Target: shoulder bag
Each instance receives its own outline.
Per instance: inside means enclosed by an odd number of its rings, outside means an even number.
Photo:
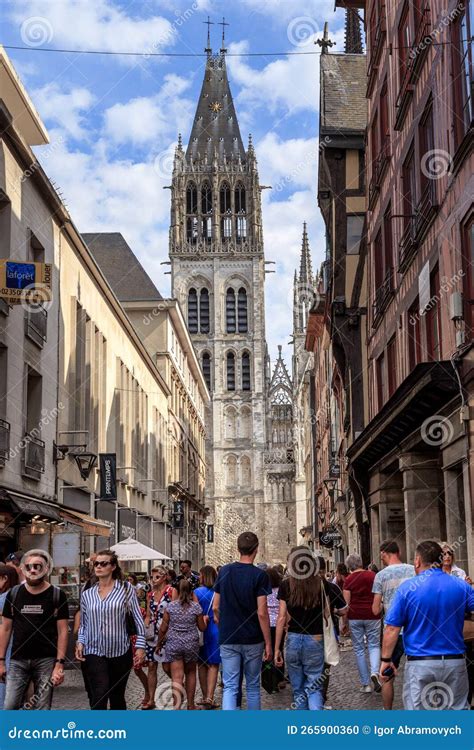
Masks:
[[[321,584],[321,597],[323,624],[324,656],[325,663],[332,666],[336,666],[339,662],[340,657],[339,648],[335,633],[334,626],[331,615],[329,599],[325,589],[323,581]]]
[[[125,618],[125,622],[127,635],[131,637],[137,635],[137,629],[135,619],[133,614],[130,608],[129,599],[129,588],[127,584],[123,582],[124,591],[125,595],[125,605],[126,609]]]

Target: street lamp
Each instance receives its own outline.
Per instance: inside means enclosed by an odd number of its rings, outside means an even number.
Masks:
[[[324,484],[332,502],[336,488],[337,484],[337,478],[327,478],[323,480],[323,484]]]

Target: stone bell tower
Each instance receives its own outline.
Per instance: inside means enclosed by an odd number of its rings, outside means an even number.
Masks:
[[[253,530],[261,538],[260,559],[265,559],[265,519],[263,459],[265,444],[265,361],[264,260],[260,187],[256,159],[251,137],[244,149],[227,76],[224,34],[219,54],[213,54],[208,34],[207,57],[204,78],[188,145],[184,150],[180,136],[175,155],[171,192],[170,254],[173,296],[179,299],[211,396],[207,419],[206,460],[207,464],[206,505],[209,509],[208,523],[213,525],[213,541],[206,544],[206,562],[220,564],[236,559],[236,538],[244,530]]]

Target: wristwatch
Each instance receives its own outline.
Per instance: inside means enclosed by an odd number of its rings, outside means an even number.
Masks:
[[[387,663],[391,663],[392,659],[391,657],[387,658],[382,657],[380,658],[381,662]]]
[[[61,659],[57,659],[56,658],[55,663],[58,663],[64,665],[66,660],[63,658]]]

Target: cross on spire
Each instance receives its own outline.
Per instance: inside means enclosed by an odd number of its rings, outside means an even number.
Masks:
[[[210,39],[210,26],[215,24],[214,23],[210,21],[209,15],[207,20],[202,23],[207,24],[208,28],[207,39],[207,48],[206,46],[205,51],[209,56],[212,52],[212,51]]]
[[[321,47],[321,54],[327,54],[329,47],[335,46],[335,42],[333,42],[329,39],[328,24],[326,21],[324,25],[324,30],[323,39],[319,39],[315,41],[315,45],[316,44]]]
[[[224,16],[221,23],[220,21],[218,25],[222,25],[222,38],[221,53],[225,53],[227,50],[225,46],[225,26],[230,26],[228,25],[230,24],[225,21],[225,17]]]

